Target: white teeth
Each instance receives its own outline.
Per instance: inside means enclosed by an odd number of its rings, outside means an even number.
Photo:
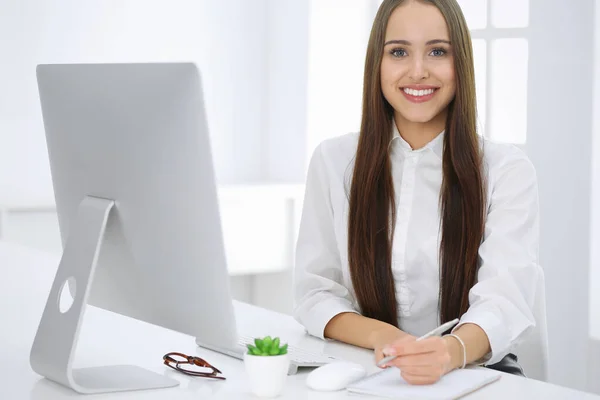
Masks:
[[[406,93],[412,96],[416,96],[419,97],[429,95],[433,93],[434,91],[434,89],[419,90],[414,90],[409,88],[405,88],[404,91]]]

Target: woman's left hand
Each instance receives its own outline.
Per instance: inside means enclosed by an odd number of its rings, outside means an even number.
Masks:
[[[455,368],[452,365],[451,349],[449,343],[446,339],[438,337],[433,337],[418,341],[412,336],[394,342],[385,348],[383,352],[386,356],[391,355],[397,355],[397,358],[389,362],[386,366],[394,366],[400,369],[401,375],[408,384],[421,385],[432,384],[436,382],[443,376]]]

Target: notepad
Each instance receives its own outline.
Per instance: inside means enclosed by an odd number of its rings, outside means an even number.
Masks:
[[[453,371],[443,377],[433,385],[410,385],[401,377],[400,372],[397,368],[392,367],[369,376],[349,386],[347,390],[352,393],[372,395],[397,399],[424,400],[455,400],[500,379],[501,373],[493,370],[482,368],[470,368]]]

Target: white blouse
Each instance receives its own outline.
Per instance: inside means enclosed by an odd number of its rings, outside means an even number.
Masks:
[[[491,345],[491,353],[481,360],[484,365],[496,363],[512,350],[536,324],[532,309],[540,270],[538,251],[539,229],[538,189],[535,169],[524,153],[515,146],[483,140],[485,177],[487,185],[488,205],[483,242],[479,247],[480,265],[476,282],[469,294],[470,307],[454,330],[464,323],[473,323],[485,330]],[[359,134],[348,134],[322,142],[313,153],[309,167],[303,209],[296,250],[294,281],[295,317],[311,335],[323,338],[325,325],[336,315],[343,312],[360,312],[350,277],[347,250],[348,197]],[[419,336],[438,326],[440,217],[438,200],[442,181],[443,132],[423,148],[414,151],[401,136],[393,123],[394,131],[390,152],[396,200],[397,216],[392,254],[392,266],[395,283],[400,328],[411,335]]]

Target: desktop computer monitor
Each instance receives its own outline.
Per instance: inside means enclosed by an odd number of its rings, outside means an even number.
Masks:
[[[153,64],[102,64],[40,65],[37,69],[38,85],[59,223],[64,252],[31,351],[31,366],[37,373],[82,393],[94,393],[175,386],[178,381],[134,366],[72,369],[73,354],[86,304],[95,306],[229,347],[235,347],[238,340],[222,234],[212,157],[199,73],[192,63],[157,63]],[[66,285],[74,296],[71,308],[63,314],[58,306],[58,299]]]
[[[200,346],[242,359],[252,332],[238,331],[230,290],[209,137],[202,95],[200,74],[193,63],[156,63],[151,64],[91,64],[41,65],[37,67],[38,84],[63,249],[63,255],[31,350],[30,363],[37,373],[82,393],[94,393],[175,386],[177,381],[133,366],[72,369],[72,361],[80,325],[87,304],[194,336]],[[332,361],[333,357],[289,346],[290,374],[300,366],[319,366]],[[59,307],[59,299],[65,287],[73,294],[73,304],[64,314]]]

